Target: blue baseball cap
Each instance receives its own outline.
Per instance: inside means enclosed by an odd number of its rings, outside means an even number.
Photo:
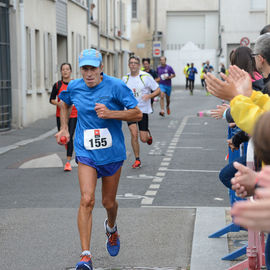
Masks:
[[[86,49],[82,51],[79,56],[79,67],[85,66],[87,65],[97,67],[99,67],[102,62],[102,56],[100,52],[94,49]]]

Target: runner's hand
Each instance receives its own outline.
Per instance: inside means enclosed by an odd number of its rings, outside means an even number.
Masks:
[[[142,96],[143,101],[146,101],[150,99],[151,98],[150,94],[145,94],[147,95]]]
[[[56,140],[58,144],[63,145],[63,144],[60,140],[62,136],[66,137],[67,139],[66,143],[68,143],[70,140],[70,135],[68,131],[69,130],[62,129],[64,130],[61,130],[57,133],[55,135]]]
[[[102,119],[109,119],[110,117],[109,118],[110,114],[110,111],[104,104],[96,103],[95,110],[97,114],[98,117]]]

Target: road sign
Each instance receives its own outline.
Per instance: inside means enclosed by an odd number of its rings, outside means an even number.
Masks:
[[[241,37],[240,44],[242,46],[248,46],[250,43],[250,41],[248,37],[243,37],[242,39]]]
[[[161,55],[161,42],[159,41],[154,41],[153,44],[153,57],[160,57]]]

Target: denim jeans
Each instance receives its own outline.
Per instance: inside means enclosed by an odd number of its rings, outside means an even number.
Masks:
[[[232,162],[227,165],[220,171],[219,176],[220,181],[228,188],[231,189],[231,180],[234,176],[237,171],[234,167]],[[245,155],[235,159],[234,161],[236,161],[242,164],[242,165],[246,165],[246,157]]]
[[[270,270],[270,235],[269,233],[266,241],[265,250],[265,259],[267,270]]]

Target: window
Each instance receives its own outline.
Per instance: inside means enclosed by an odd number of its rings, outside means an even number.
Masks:
[[[44,34],[44,73],[45,89],[47,90],[51,90],[51,86],[53,85],[53,71],[54,73],[53,64],[53,39],[51,34],[46,32]]]
[[[137,0],[132,0],[132,19],[137,19]]]
[[[26,27],[26,59],[27,81],[27,90],[31,90],[33,86],[32,85],[32,56],[31,51],[32,51],[31,34],[31,29],[28,27]]]
[[[265,10],[266,8],[266,0],[251,0],[251,10]]]
[[[97,11],[97,4],[98,6],[97,0],[90,0],[90,21],[96,23],[97,23],[98,16]]]
[[[80,78],[81,74],[80,73],[80,69],[78,68],[79,64],[79,62],[77,61],[79,61],[78,57],[83,49],[82,46],[83,39],[81,35],[77,33],[76,36],[76,74],[75,72],[76,78]]]
[[[37,88],[40,88],[41,84],[41,77],[40,60],[40,34],[39,30],[35,30],[35,61],[36,77],[36,84]]]

